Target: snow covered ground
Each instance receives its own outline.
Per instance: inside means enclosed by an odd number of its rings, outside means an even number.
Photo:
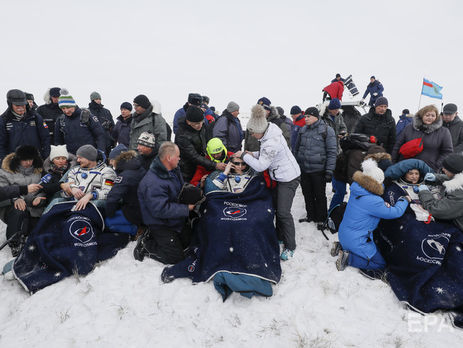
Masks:
[[[463,341],[463,331],[452,328],[443,314],[423,317],[404,308],[387,285],[379,280],[373,281],[362,276],[353,268],[339,273],[329,252],[330,245],[316,229],[314,224],[297,224],[297,249],[294,258],[282,264],[283,273],[281,282],[274,287],[274,297],[248,299],[234,293],[224,304],[211,283],[193,285],[189,280],[181,279],[164,285],[159,278],[163,265],[151,259],[140,262],[133,259],[132,253],[135,243],[131,243],[113,258],[100,264],[86,277],[71,277],[29,296],[17,282],[0,278],[0,347],[247,347],[459,347]],[[304,215],[303,198],[299,189],[292,209],[296,220]],[[0,254],[0,265],[9,260],[10,252],[7,246]],[[4,238],[3,227],[0,236]],[[330,235],[332,241],[337,237]]]

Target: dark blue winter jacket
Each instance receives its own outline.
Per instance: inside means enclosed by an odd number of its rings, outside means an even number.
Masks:
[[[365,92],[362,98],[364,99],[366,98],[369,93],[370,97],[369,106],[373,106],[377,98],[383,95],[384,88],[380,81],[376,80],[372,83],[370,82],[367,87]]]
[[[48,129],[41,116],[36,112],[28,108],[22,119],[18,121],[13,114],[11,108],[8,108],[0,117],[0,163],[7,154],[15,152],[16,148],[21,145],[30,145],[36,147],[39,151],[42,158],[48,157],[50,150],[50,137]]]
[[[104,105],[96,103],[97,102],[93,101],[89,105],[89,109],[92,114],[97,117],[105,133],[106,143],[106,148],[111,148],[114,144],[114,140],[111,136],[111,132],[115,125],[111,112],[108,109],[104,108]]]
[[[122,116],[120,116],[116,119],[118,120],[113,129],[111,133],[112,136],[115,141],[119,144],[124,144],[127,148],[129,147],[130,137],[130,126],[133,119],[132,117],[127,118],[129,119],[124,120]]]
[[[50,102],[50,103],[39,106],[36,111],[41,115],[45,123],[47,124],[49,133],[50,133],[50,140],[53,145],[54,137],[53,135],[54,133],[56,119],[62,114],[62,111],[57,104]]]
[[[240,120],[234,116],[226,110],[222,113],[222,116],[217,119],[213,128],[213,132],[212,136],[221,139],[227,150],[233,152],[237,152],[241,150],[242,146],[242,142],[244,138],[244,133],[241,126]]]
[[[404,129],[408,124],[412,122],[412,117],[407,117],[407,115],[405,114],[403,114],[399,116],[399,120],[396,125],[396,136],[398,136]]]
[[[56,120],[54,136],[56,145],[61,145],[65,144],[68,152],[75,154],[78,149],[83,145],[89,144],[104,152],[106,143],[104,131],[96,116],[90,114],[88,121],[84,120],[81,120],[81,115],[82,111],[80,108],[76,108],[75,112],[70,116],[62,115]]]
[[[324,172],[332,174],[335,168],[337,153],[337,146],[336,137],[333,128],[327,126],[323,120],[319,120],[310,126],[304,126],[299,132],[295,148],[294,154],[302,173],[309,173]]]
[[[149,226],[154,229],[170,229],[179,232],[181,231],[189,214],[188,205],[179,203],[178,197],[184,182],[179,168],[169,171],[167,170],[158,157],[156,157],[148,171],[140,183],[138,189],[138,195],[143,221],[144,224]]]
[[[299,131],[305,126],[305,117],[302,113],[301,115],[297,117],[295,121],[294,120],[291,129],[291,138],[290,136],[291,149],[293,153],[295,152],[295,148],[298,135]]]
[[[142,166],[139,159],[133,151],[129,151],[119,156],[116,160],[116,171],[117,177],[114,185],[108,195],[106,201],[106,215],[110,217],[114,216],[116,210],[121,209],[126,219],[134,225],[139,225],[142,223],[142,219],[137,191],[139,184],[147,172]]]
[[[187,103],[175,113],[173,121],[173,130],[174,134],[176,134],[178,129],[178,124],[179,120],[186,117],[186,111],[188,107],[188,103]]]

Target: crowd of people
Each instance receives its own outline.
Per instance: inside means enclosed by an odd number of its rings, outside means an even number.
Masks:
[[[275,107],[266,96],[257,100],[245,129],[240,122],[240,106],[232,100],[220,115],[209,104],[209,97],[190,92],[185,104],[175,113],[171,127],[146,95],[139,94],[131,102],[122,102],[116,122],[97,91],[91,93],[88,108],[81,108],[66,89],[55,87],[45,92],[46,103],[38,107],[31,94],[15,89],[7,92],[8,109],[0,116],[0,216],[7,225],[6,237],[13,256],[18,256],[41,216],[60,202],[75,201],[74,211],[84,210],[91,201],[106,219],[106,232],[129,233],[137,243],[133,255],[138,261],[149,257],[166,264],[176,264],[188,257],[188,248],[195,237],[194,222],[202,214],[201,207],[205,194],[220,191],[242,195],[244,202],[246,189],[255,177],[260,177],[272,193],[276,235],[281,244],[280,259],[285,261],[293,257],[296,247],[295,225],[291,210],[296,191],[300,183],[305,203],[306,215],[299,222],[314,222],[319,230],[325,231],[330,213],[343,203],[349,183],[350,195],[339,230],[339,241],[334,244],[331,254],[337,257],[336,268],[343,271],[347,265],[367,271],[384,269],[387,265],[374,243],[373,232],[381,219],[394,219],[403,215],[412,202],[423,217],[451,221],[461,230],[463,217],[463,126],[455,104],[446,104],[441,112],[433,105],[424,106],[413,115],[405,108],[395,123],[381,84],[373,75],[361,101],[370,94],[369,110],[366,114],[344,113],[342,101],[344,81],[339,74],[323,91],[323,104],[303,109],[296,105],[291,108],[291,117],[285,117],[282,107]],[[409,159],[420,160],[431,169],[423,175],[422,167],[413,167],[397,180],[417,186],[415,193],[405,191],[393,205],[384,201],[385,186],[392,184],[384,172],[392,165]],[[328,204],[326,193],[326,183],[331,183],[335,195]],[[441,184],[441,195],[437,200],[428,186]]]

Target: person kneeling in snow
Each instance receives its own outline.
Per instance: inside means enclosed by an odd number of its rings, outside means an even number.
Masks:
[[[424,208],[435,218],[445,220],[451,220],[459,229],[463,231],[463,156],[459,154],[451,154],[444,159],[442,169],[445,175],[435,175],[430,173],[425,176],[425,180],[434,182],[443,185],[442,197],[435,198],[427,186],[423,185],[419,185],[419,197]]]
[[[382,256],[379,252],[373,240],[373,232],[378,225],[380,219],[394,219],[403,215],[408,205],[411,200],[409,196],[400,197],[394,207],[385,202],[381,196],[384,192],[383,182],[384,180],[384,174],[373,159],[368,159],[362,163],[362,168],[363,172],[358,171],[354,173],[353,178],[354,181],[351,187],[351,192],[344,216],[339,229],[339,239],[340,243],[334,245],[332,252],[332,256],[339,254],[336,264],[338,271],[343,271],[348,265],[354,267],[366,270],[383,270],[386,264]]]

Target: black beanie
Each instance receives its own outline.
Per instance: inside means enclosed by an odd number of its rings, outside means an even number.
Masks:
[[[442,166],[447,170],[454,174],[457,174],[463,172],[463,155],[462,155],[454,153],[449,155],[444,159]]]
[[[151,104],[147,96],[142,94],[139,95],[135,97],[133,102],[141,107],[145,109],[148,109],[151,105]]]
[[[320,117],[318,109],[315,107],[310,107],[306,109],[304,114],[307,116],[308,115],[310,115],[318,118]]]
[[[187,109],[186,115],[186,119],[191,122],[200,122],[204,120],[204,114],[202,110],[199,107],[191,106]]]

